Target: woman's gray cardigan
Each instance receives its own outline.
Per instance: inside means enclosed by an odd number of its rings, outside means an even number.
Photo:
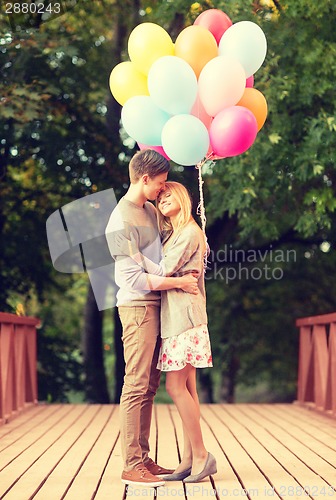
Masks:
[[[176,234],[172,233],[167,233],[163,239],[164,249],[163,261],[158,265],[145,258],[143,266],[148,273],[169,276],[181,276],[192,272],[198,279],[199,294],[195,295],[187,293],[180,289],[174,289],[161,291],[161,337],[166,338],[180,334],[189,329],[203,324],[207,324],[206,299],[204,277],[204,234],[196,222],[191,222]]]

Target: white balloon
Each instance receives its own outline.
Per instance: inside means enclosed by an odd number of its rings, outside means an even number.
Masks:
[[[218,56],[208,62],[201,72],[199,79],[199,96],[204,107],[208,115],[214,116],[220,111],[225,108],[236,104],[241,98],[244,92],[246,83],[245,71],[239,61],[227,56]]]
[[[163,56],[153,63],[148,75],[148,85],[149,93],[156,105],[168,113],[173,114],[189,113],[196,99],[197,93],[197,78],[191,66],[184,60],[176,56]]]
[[[242,65],[245,71],[247,78],[254,74],[261,66],[266,56],[267,48],[267,42],[265,34],[257,24],[249,21],[241,21],[230,26],[224,33],[219,44],[219,54],[223,56],[230,56],[236,58]]]
[[[164,126],[162,132],[162,145],[166,153],[175,163],[186,166],[196,165],[204,158],[208,150],[210,141],[208,132],[203,122],[194,116],[186,114],[180,114],[170,118]]]
[[[121,113],[121,119],[123,126],[130,137],[131,137],[136,141],[145,144],[149,144],[154,146],[161,145],[161,133],[165,124],[171,116],[156,106],[150,96],[134,96],[126,101]]]

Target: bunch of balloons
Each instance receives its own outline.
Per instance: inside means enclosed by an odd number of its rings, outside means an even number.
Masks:
[[[185,166],[197,164],[205,158],[213,159],[236,156],[246,151],[253,143],[267,116],[267,103],[262,93],[254,88],[254,75],[265,59],[267,48],[266,38],[261,28],[253,22],[243,21],[234,24],[225,13],[217,9],[210,9],[200,14],[192,25],[181,31],[174,44],[169,34],[159,25],[152,23],[142,23],[131,32],[128,42],[129,61],[123,62],[113,68],[109,81],[112,94],[122,106],[121,118],[124,129],[138,144],[141,149],[150,147],[177,163]]]

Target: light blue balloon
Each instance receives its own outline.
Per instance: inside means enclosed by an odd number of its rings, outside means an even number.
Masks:
[[[148,87],[149,93],[156,105],[172,115],[181,114],[190,112],[197,97],[197,78],[191,66],[184,60],[176,56],[163,56],[154,62],[148,74]]]
[[[122,124],[128,135],[136,141],[144,144],[157,145],[161,145],[161,133],[164,126],[169,119],[171,115],[156,106],[150,96],[135,96],[127,100],[122,109],[121,116]]]
[[[198,163],[206,156],[209,146],[209,135],[206,127],[199,119],[192,115],[182,114],[171,117],[165,125],[162,131],[162,145],[167,155],[176,163],[185,166],[190,166]]]
[[[229,56],[237,59],[242,65],[248,78],[256,72],[261,66],[266,56],[267,48],[267,43],[265,35],[261,28],[255,23],[248,21],[241,21],[230,26],[224,33],[219,44],[219,54]]]

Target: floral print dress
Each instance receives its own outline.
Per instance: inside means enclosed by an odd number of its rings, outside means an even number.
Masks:
[[[172,371],[181,370],[188,363],[197,368],[205,368],[213,366],[209,334],[208,332],[207,325],[199,325],[201,326],[194,327],[178,335],[162,339],[161,347],[158,360],[157,369],[164,371]]]

